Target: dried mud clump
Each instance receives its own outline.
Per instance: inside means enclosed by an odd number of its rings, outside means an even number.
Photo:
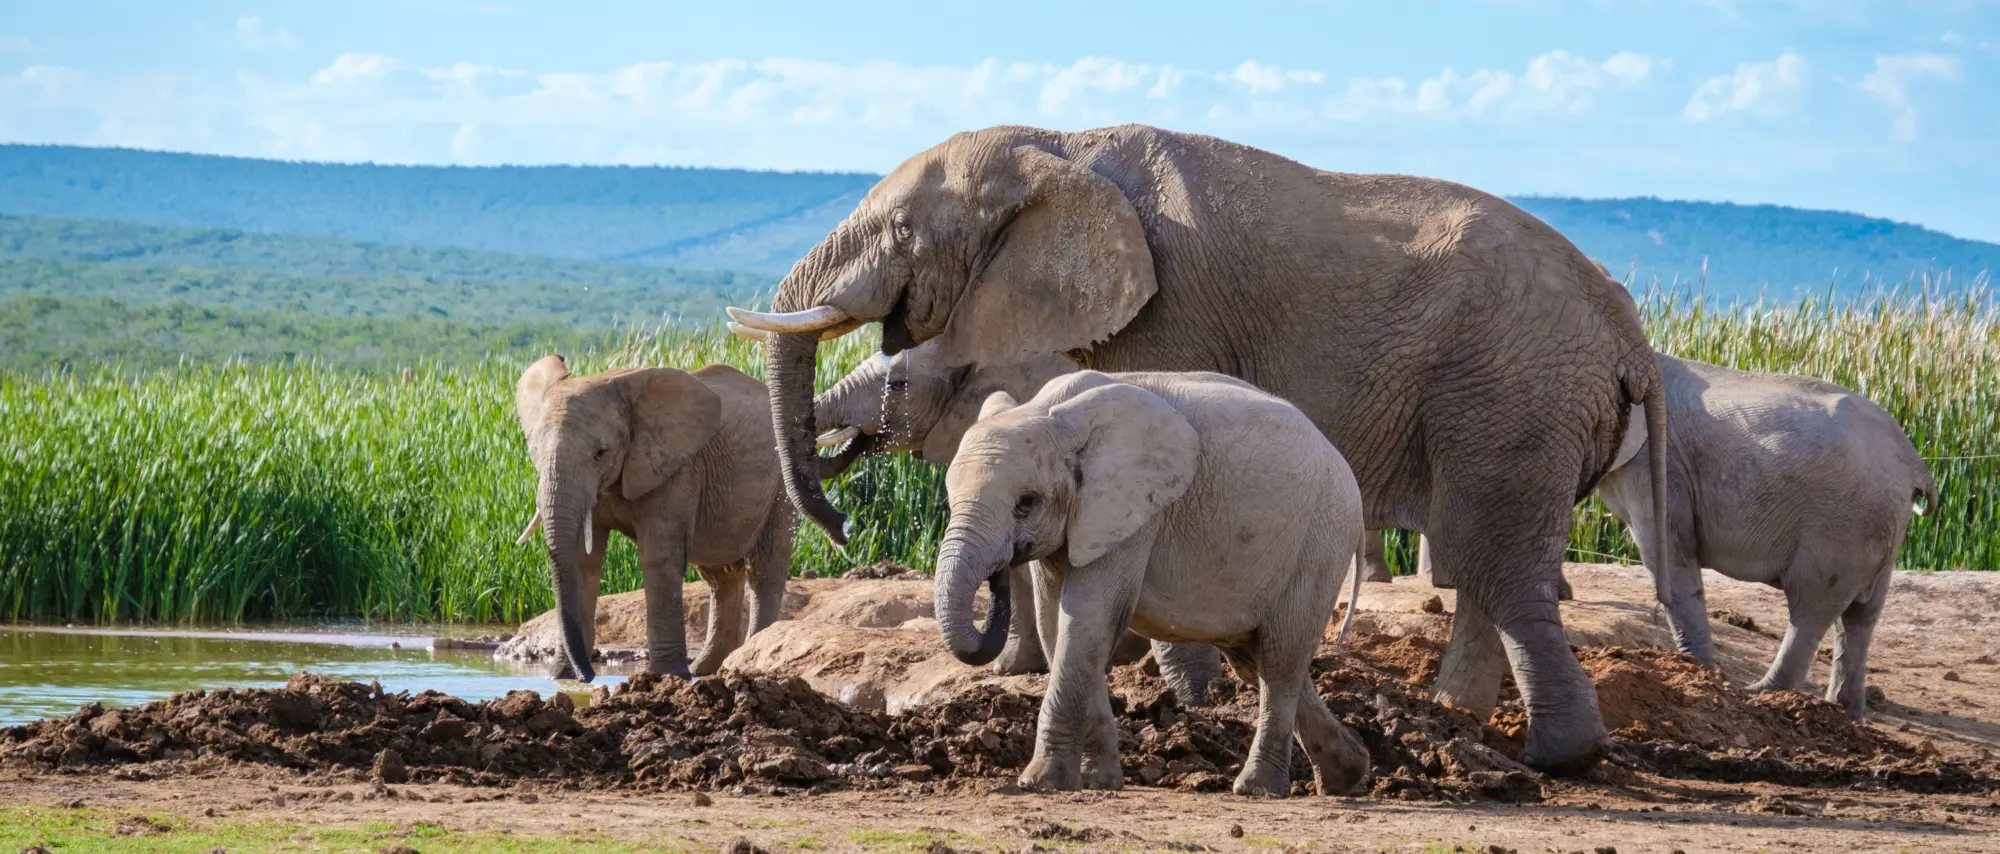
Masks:
[[[1664,650],[1608,647],[1579,649],[1579,659],[1597,687],[1601,713],[1624,763],[1655,773],[1727,782],[1757,781],[1809,787],[1886,787],[1918,792],[1981,792],[1997,782],[1962,764],[1942,761],[1918,745],[1905,744],[1876,729],[1852,723],[1839,706],[1797,691],[1750,693],[1734,686],[1719,672],[1703,667],[1690,656]],[[1495,725],[1504,737],[1518,738],[1526,722],[1517,702],[1496,713]]]
[[[552,785],[691,790],[785,791],[939,785],[1015,777],[1031,757],[1041,697],[992,683],[975,684],[894,717],[843,706],[794,677],[726,675],[691,683],[640,674],[579,709],[565,696],[519,692],[478,704],[431,692],[412,695],[300,673],[284,689],[193,692],[125,711],[88,705],[68,717],[0,731],[0,760],[71,772],[143,776],[204,771],[218,763],[245,763],[358,782],[496,784],[538,779]],[[1607,648],[1580,651],[1615,741],[1610,760],[1639,772],[1731,782],[1760,781],[1806,786],[1887,787],[1921,792],[1982,790],[1992,778],[1846,720],[1838,707],[1798,693],[1748,694],[1682,656],[1660,651]],[[1317,690],[1372,754],[1372,796],[1407,799],[1534,801],[1543,797],[1547,779],[1513,761],[1524,720],[1516,702],[1487,722],[1430,701],[1418,683],[1435,675],[1438,648],[1424,639],[1359,635],[1345,653],[1327,648],[1314,664]],[[1182,708],[1163,680],[1138,663],[1111,670],[1112,697],[1127,784],[1227,792],[1252,740],[1257,694],[1231,678],[1217,680],[1212,707]],[[1311,766],[1294,749],[1294,792],[1310,790]]]

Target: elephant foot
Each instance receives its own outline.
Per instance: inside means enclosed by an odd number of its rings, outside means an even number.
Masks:
[[[1573,591],[1572,587],[1566,578],[1560,578],[1557,589],[1557,597],[1558,601],[1570,601],[1574,599]]]
[[[1136,663],[1142,660],[1151,648],[1151,641],[1127,629],[1120,637],[1113,649],[1111,664],[1117,666]]]
[[[1113,791],[1123,790],[1124,776],[1121,763],[1115,758],[1108,760],[1086,758],[1082,764],[1081,778],[1083,788],[1092,790]]]
[[[705,655],[696,660],[692,668],[692,676],[699,677],[713,676],[719,669],[726,655],[712,657]]]
[[[1781,680],[1774,679],[1768,676],[1746,686],[1744,690],[1755,693],[1797,690],[1797,684],[1788,684]]]
[[[1366,748],[1354,733],[1341,725],[1338,730],[1325,734],[1304,735],[1305,729],[1301,728],[1301,743],[1313,767],[1316,791],[1323,796],[1340,796],[1354,793],[1365,785],[1371,773],[1371,760]]]
[[[1593,714],[1587,720],[1579,716],[1573,719],[1543,720],[1530,719],[1525,746],[1520,761],[1532,768],[1554,775],[1566,775],[1580,773],[1595,765],[1601,756],[1608,734],[1600,719]]]
[[[1393,583],[1393,576],[1387,565],[1371,565],[1367,569],[1363,579],[1365,582],[1378,583]]]
[[[1038,651],[1024,651],[1016,644],[1009,644],[995,661],[993,667],[995,673],[999,675],[1014,675],[1047,672],[1049,668],[1045,657]]]
[[[685,660],[678,662],[668,662],[649,660],[646,670],[650,674],[677,678],[686,681],[694,681],[696,673],[691,670]],[[715,671],[711,670],[699,675],[711,675]]]
[[[1268,762],[1253,758],[1242,770],[1232,786],[1232,791],[1236,794],[1249,797],[1274,798],[1288,797],[1290,793],[1290,769],[1284,763]]]
[[[1049,791],[1075,791],[1082,788],[1081,770],[1077,764],[1051,762],[1045,757],[1038,755],[1032,759],[1019,776],[1019,784],[1023,789]]]

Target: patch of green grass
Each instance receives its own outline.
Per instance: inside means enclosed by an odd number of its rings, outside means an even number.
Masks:
[[[0,613],[10,619],[228,621],[336,616],[453,621],[521,621],[552,603],[542,550],[511,543],[531,512],[535,477],[512,413],[512,388],[526,357],[368,372],[319,364],[209,365],[135,374],[109,367],[0,377]],[[1912,569],[2000,569],[2000,317],[1983,291],[1935,298],[1919,290],[1852,302],[1810,299],[1786,304],[1727,305],[1656,292],[1641,303],[1653,340],[1666,353],[1737,367],[1820,377],[1866,394],[1906,427],[1939,483],[1940,506],[1914,521],[1899,564]],[[807,524],[798,539],[794,570],[830,575],[885,559],[928,570],[945,522],[942,470],[902,455],[867,460],[827,489],[856,527],[843,553]],[[566,353],[581,372],[614,366],[731,364],[762,376],[762,348],[715,329],[664,328],[627,334],[594,351]],[[1577,507],[1572,560],[1638,560],[1625,527],[1593,500]],[[826,388],[877,347],[870,333],[822,346],[817,383]],[[641,580],[630,543],[614,537],[606,568],[607,592],[635,589]],[[1391,564],[1414,565],[1414,537],[1396,532]]]
[[[431,854],[565,854],[576,851],[609,854],[664,850],[659,843],[636,844],[590,836],[536,837],[484,832],[462,832],[423,823],[406,830],[371,824],[356,829],[314,828],[286,822],[197,821],[158,815],[144,816],[145,821],[170,829],[155,833],[132,822],[133,814],[101,810],[62,810],[22,806],[0,807],[0,850],[15,851],[38,845],[56,854],[198,854],[220,848],[230,852],[282,852],[286,851],[373,852],[392,845],[406,844]]]
[[[921,852],[934,843],[946,843],[956,850],[992,850],[1003,848],[983,839],[955,832],[928,831],[924,830],[908,831],[871,829],[848,833],[848,839],[869,851],[902,852]]]

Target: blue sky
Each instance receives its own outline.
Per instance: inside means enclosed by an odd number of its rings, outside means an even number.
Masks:
[[[1332,170],[1432,174],[1496,192],[1728,200],[1851,210],[2000,241],[2000,0],[1612,0],[1118,2],[924,2],[548,3],[464,0],[317,3],[0,1],[0,140],[140,147],[296,159],[438,163],[633,163],[881,171],[957,130],[1010,122],[1074,129],[1133,120],[1238,139]]]

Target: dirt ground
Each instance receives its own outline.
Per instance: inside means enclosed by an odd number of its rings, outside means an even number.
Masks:
[[[519,694],[480,705],[302,677],[287,691],[196,694],[125,712],[86,709],[71,718],[0,732],[0,803],[165,813],[197,823],[267,819],[345,826],[422,822],[535,836],[602,836],[664,849],[724,850],[744,839],[751,847],[838,850],[1449,850],[1586,851],[2000,851],[2000,712],[2000,620],[2000,574],[1897,574],[1871,659],[1870,683],[1883,689],[1867,727],[1850,727],[1833,707],[1803,694],[1749,695],[1734,687],[1760,676],[1784,630],[1781,594],[1708,575],[1722,675],[1671,654],[1642,569],[1574,564],[1566,570],[1577,594],[1563,614],[1617,740],[1603,763],[1583,778],[1547,779],[1507,760],[1518,742],[1518,707],[1481,722],[1425,699],[1454,601],[1419,578],[1365,587],[1348,651],[1325,647],[1314,669],[1323,696],[1370,748],[1377,776],[1369,793],[1351,799],[1310,796],[1302,761],[1293,799],[1261,802],[1226,794],[1246,742],[1254,698],[1225,684],[1213,709],[1180,709],[1143,662],[1114,672],[1127,789],[1118,793],[1024,794],[1009,782],[1029,750],[1042,677],[996,678],[940,656],[926,582],[907,580],[804,580],[793,585],[789,619],[751,639],[716,678],[688,686],[638,678],[583,705]],[[630,596],[607,598],[599,621],[601,645],[635,644],[644,632]],[[531,656],[544,630],[531,621],[505,652]],[[700,585],[690,585],[692,624],[699,616]]]

